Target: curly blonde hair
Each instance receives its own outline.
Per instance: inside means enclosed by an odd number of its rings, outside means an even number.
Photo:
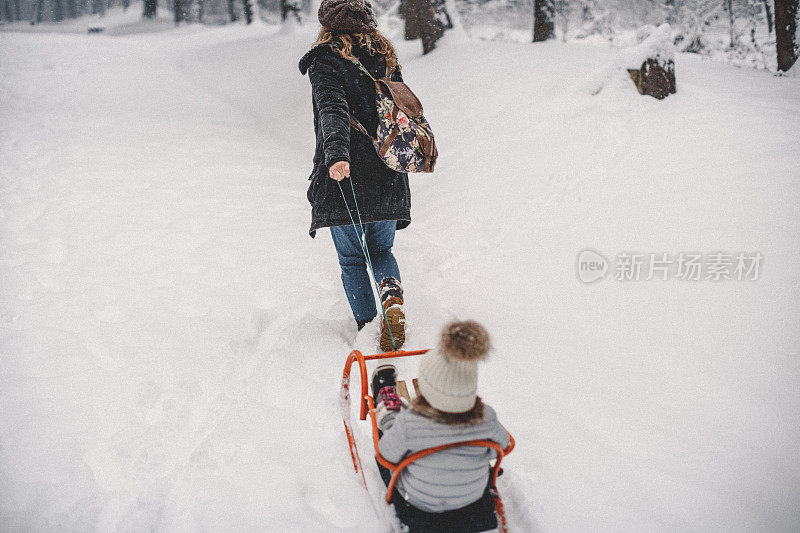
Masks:
[[[400,70],[401,68],[394,48],[390,41],[377,30],[367,33],[345,34],[335,34],[324,27],[322,27],[314,44],[330,43],[333,50],[346,59],[350,60],[354,57],[352,51],[352,47],[355,39],[357,39],[359,45],[368,48],[371,52],[376,52],[383,56],[386,62],[387,66],[394,70]]]

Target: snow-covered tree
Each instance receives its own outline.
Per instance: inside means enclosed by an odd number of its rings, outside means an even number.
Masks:
[[[301,20],[300,14],[301,10],[301,6],[299,6],[296,0],[281,0],[281,18],[284,22],[288,18],[290,14],[293,15],[298,22]]]
[[[676,0],[668,6],[669,18],[670,22],[682,31],[683,35],[680,44],[683,50],[689,52],[699,52],[704,48],[703,35],[706,29],[723,14],[724,2],[719,0]]]

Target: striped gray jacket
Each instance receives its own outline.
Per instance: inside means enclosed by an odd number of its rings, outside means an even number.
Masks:
[[[418,509],[430,512],[440,512],[461,508],[481,498],[487,486],[489,477],[489,462],[497,453],[492,449],[473,447],[456,447],[431,454],[412,463],[402,472],[396,488],[406,501]],[[488,439],[496,442],[505,448],[510,444],[509,434],[499,422],[493,409],[485,404],[483,420],[477,424],[465,425],[449,425],[424,416],[410,409],[388,414],[381,421],[382,436],[379,442],[380,453],[387,460],[396,463],[412,453],[428,448],[460,441],[483,439]]]

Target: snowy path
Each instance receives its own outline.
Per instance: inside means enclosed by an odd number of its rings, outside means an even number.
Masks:
[[[325,231],[312,241],[305,236],[309,218],[305,190],[313,143],[308,83],[295,68],[312,37],[308,30],[276,35],[273,29],[230,27],[124,37],[0,34],[0,513],[0,523],[12,530],[305,531],[376,531],[381,527],[351,468],[336,401],[339,374],[355,336],[341,292],[334,252]],[[797,530],[800,474],[797,464],[800,371],[798,297],[800,158],[791,140],[800,137],[800,84],[684,57],[678,62],[679,93],[661,103],[631,95],[629,87],[613,82],[597,96],[589,96],[608,50],[597,45],[450,43],[430,57],[417,58],[415,45],[399,44],[409,78],[437,132],[442,156],[436,175],[413,177],[414,224],[399,235],[396,249],[408,291],[409,347],[426,347],[443,321],[452,316],[480,318],[494,334],[496,353],[481,376],[481,390],[519,442],[506,467],[541,530]],[[574,256],[587,245],[605,252],[760,251],[767,257],[759,282],[604,282],[586,287],[575,280]],[[355,343],[369,350],[368,330]]]

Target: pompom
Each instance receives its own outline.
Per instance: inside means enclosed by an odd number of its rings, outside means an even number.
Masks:
[[[479,360],[485,357],[491,348],[490,336],[483,326],[474,321],[460,321],[448,324],[443,329],[441,335],[441,348],[444,354],[450,358],[462,360]]]

